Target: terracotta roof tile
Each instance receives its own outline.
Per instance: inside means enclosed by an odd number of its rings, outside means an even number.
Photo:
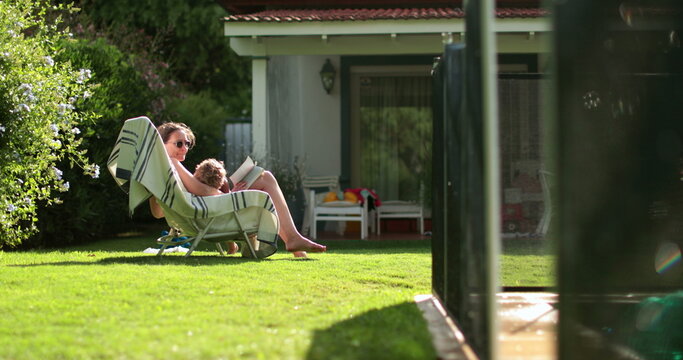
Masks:
[[[399,20],[464,18],[464,11],[459,8],[411,8],[405,9],[397,8],[395,9],[320,9],[268,10],[250,14],[232,15],[224,19],[230,22],[298,22],[321,21],[351,21],[374,20]],[[498,8],[495,15],[499,18],[534,18],[547,16],[549,11],[539,8]]]

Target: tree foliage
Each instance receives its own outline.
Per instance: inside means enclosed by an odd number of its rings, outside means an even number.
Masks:
[[[197,94],[193,94],[171,101],[168,106],[168,112],[175,121],[182,122],[190,125],[196,137],[196,144],[188,155],[184,163],[190,170],[194,170],[195,166],[204,159],[209,158],[223,158],[222,152],[224,148],[225,136],[224,130],[225,124],[225,114],[222,108],[210,94],[206,92],[202,92]]]
[[[58,29],[60,17],[48,22],[48,10],[51,15],[72,11],[66,4],[50,8],[38,1],[30,0],[0,1],[0,149],[0,245],[15,245],[26,239],[37,231],[37,207],[41,201],[49,205],[60,203],[59,193],[68,191],[71,185],[63,176],[65,167],[74,167],[82,169],[93,178],[99,177],[99,167],[89,162],[83,150],[80,125],[92,123],[96,118],[95,114],[82,110],[93,90],[88,84],[92,75],[91,69],[74,67],[69,61],[59,61],[59,42],[70,37],[69,33]]]
[[[239,57],[230,49],[228,41],[224,36],[221,18],[227,16],[227,12],[213,0],[127,0],[107,1],[81,0],[80,6],[97,28],[120,33],[142,33],[155,39],[156,55],[169,64],[169,71],[186,89],[188,93],[197,94],[201,92],[208,94],[223,107],[226,117],[247,115],[251,108],[251,75],[248,59]]]

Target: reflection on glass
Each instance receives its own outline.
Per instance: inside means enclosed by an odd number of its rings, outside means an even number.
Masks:
[[[655,259],[655,269],[658,274],[662,275],[674,269],[680,268],[681,264],[681,253],[680,249],[678,245],[674,243],[663,243],[657,251]]]
[[[683,358],[683,310],[683,291],[663,296],[649,297],[637,304],[632,311],[628,312],[623,323],[619,326],[619,333],[615,339],[637,353],[642,358],[647,359],[678,360]]]
[[[554,175],[546,169],[542,148],[543,139],[542,90],[547,81],[537,75],[521,74],[503,74],[498,81],[500,112],[500,164],[502,204],[501,214],[503,252],[500,266],[501,284],[507,288],[516,287],[551,287],[555,285],[554,272],[554,257],[548,236],[553,217],[550,188]]]

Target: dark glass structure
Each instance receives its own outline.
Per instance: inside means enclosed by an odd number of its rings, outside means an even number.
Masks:
[[[433,154],[433,208],[441,211],[434,211],[432,222],[433,282],[434,292],[462,331],[475,352],[482,358],[488,358],[489,326],[488,301],[496,301],[487,292],[489,265],[486,260],[485,226],[483,178],[483,122],[481,116],[473,116],[472,112],[476,106],[467,102],[476,100],[463,95],[469,78],[465,60],[467,55],[464,44],[455,44],[447,46],[435,70],[435,90]]]
[[[554,22],[554,70],[555,119],[547,133],[552,155],[557,216],[554,230],[557,235],[559,287],[559,359],[683,359],[683,265],[680,259],[683,242],[683,61],[680,38],[683,21],[683,4],[679,1],[658,1],[574,0],[554,2],[552,10]]]
[[[494,315],[497,271],[497,255],[499,243],[498,219],[491,219],[488,214],[497,211],[499,202],[496,182],[498,174],[496,158],[492,153],[497,147],[495,136],[497,125],[496,112],[489,108],[496,98],[495,81],[489,77],[494,64],[495,51],[489,31],[493,20],[487,10],[494,2],[471,1],[466,3],[466,44],[452,44],[446,46],[442,57],[436,67],[434,78],[433,148],[432,155],[433,187],[432,191],[434,292],[464,334],[468,344],[480,359],[495,358],[497,351],[496,319]]]

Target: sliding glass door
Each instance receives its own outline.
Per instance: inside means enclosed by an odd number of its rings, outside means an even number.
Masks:
[[[351,184],[355,187],[364,187],[374,189],[382,200],[407,200],[419,202],[428,207],[431,184],[431,141],[432,137],[431,80],[428,66],[360,66],[351,68]]]

